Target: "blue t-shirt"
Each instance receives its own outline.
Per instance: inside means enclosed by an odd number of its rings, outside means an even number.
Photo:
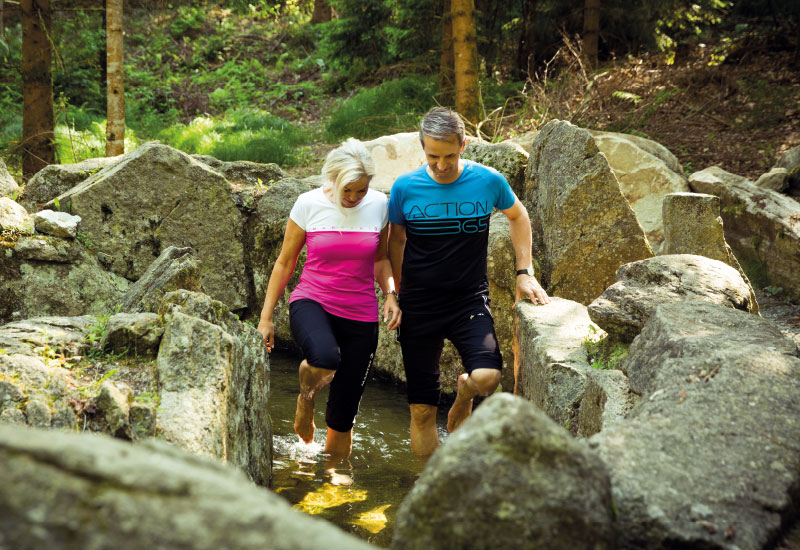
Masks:
[[[405,226],[407,238],[402,266],[401,303],[404,310],[430,312],[432,308],[443,307],[475,296],[488,294],[487,255],[490,216],[494,208],[502,210],[512,207],[517,199],[503,175],[494,169],[462,158],[463,170],[456,182],[439,184],[429,176],[425,165],[399,177],[392,186],[389,204],[389,219],[392,223]]]

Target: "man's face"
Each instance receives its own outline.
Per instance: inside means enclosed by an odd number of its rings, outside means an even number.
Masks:
[[[428,164],[428,172],[435,181],[439,183],[451,183],[455,181],[460,174],[459,162],[460,154],[464,149],[466,141],[459,144],[457,136],[451,136],[448,141],[440,141],[424,135],[423,140],[423,150],[426,156],[426,160]]]

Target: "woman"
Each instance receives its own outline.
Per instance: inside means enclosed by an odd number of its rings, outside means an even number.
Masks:
[[[326,182],[323,187],[301,194],[291,210],[281,251],[271,274],[258,328],[269,352],[274,346],[273,311],[293,272],[301,249],[307,245],[307,257],[299,282],[290,297],[290,326],[295,342],[301,347],[304,358],[299,367],[300,388],[294,425],[295,431],[306,444],[314,439],[314,399],[319,390],[330,383],[331,387],[326,410],[327,436],[325,451],[333,457],[347,458],[352,449],[352,429],[378,340],[378,308],[373,279],[377,281],[386,298],[382,317],[391,331],[399,325],[401,317],[387,253],[388,215],[387,199],[382,193],[368,188],[375,171],[373,160],[361,141],[351,138],[329,154],[321,172]]]

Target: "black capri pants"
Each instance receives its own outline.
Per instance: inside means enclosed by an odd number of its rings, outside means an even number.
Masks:
[[[327,426],[339,432],[349,432],[353,427],[378,341],[378,322],[357,321],[336,316],[326,312],[318,302],[310,299],[301,299],[290,303],[290,327],[295,342],[299,345],[308,364],[315,367],[336,371],[330,386],[325,417]]]

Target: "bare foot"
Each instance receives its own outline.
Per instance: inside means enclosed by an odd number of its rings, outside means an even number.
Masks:
[[[457,386],[457,394],[454,402],[448,414],[447,430],[451,433],[457,429],[471,414],[473,399],[471,398],[467,399],[463,396],[467,389],[463,387],[467,382],[469,376],[466,372],[458,377]]]
[[[307,444],[311,443],[314,438],[315,429],[314,418],[314,404],[313,400],[309,400],[303,399],[302,395],[298,395],[296,413],[294,425],[294,430],[303,441]]]

